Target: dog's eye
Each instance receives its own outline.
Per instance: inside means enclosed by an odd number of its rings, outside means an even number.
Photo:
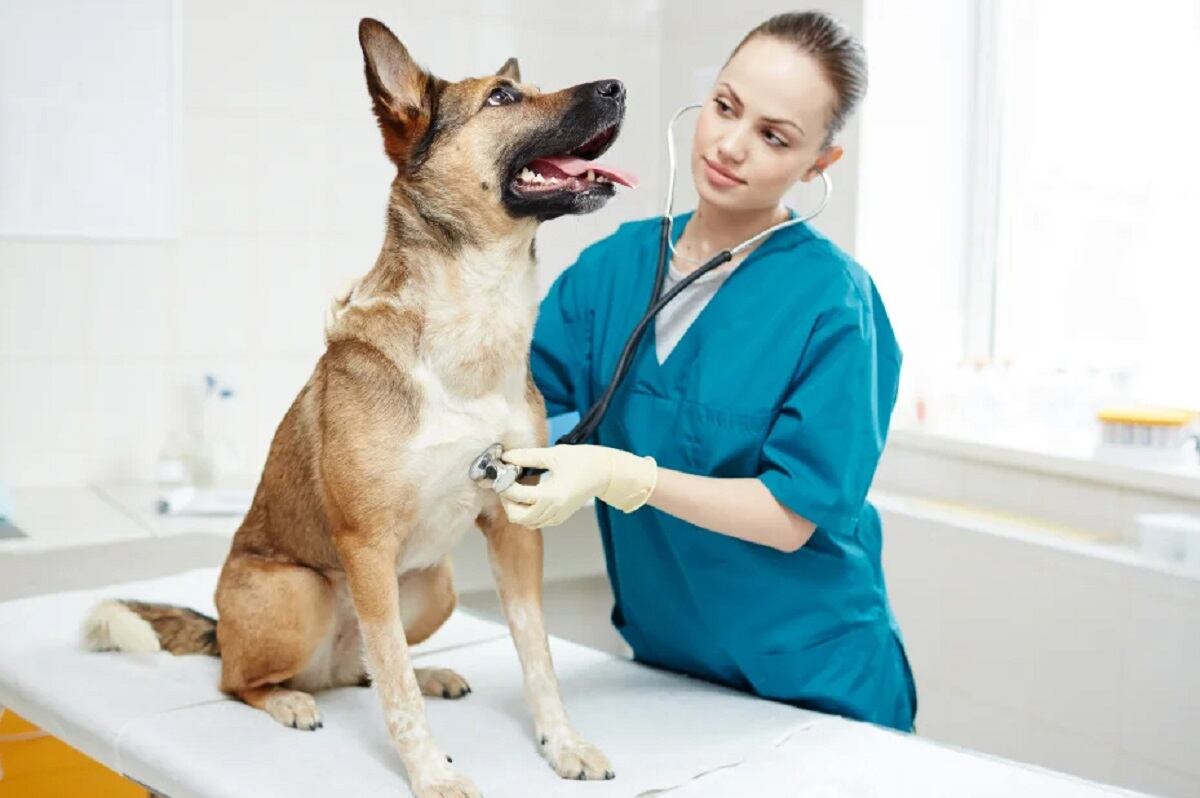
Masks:
[[[504,87],[497,87],[491,91],[484,104],[491,106],[498,106],[510,104],[516,102],[518,97],[511,89]]]

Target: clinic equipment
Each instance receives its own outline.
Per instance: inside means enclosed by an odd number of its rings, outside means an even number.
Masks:
[[[612,378],[601,396],[583,416],[574,428],[559,439],[557,444],[580,444],[591,437],[606,413],[613,397],[632,364],[633,356],[649,324],[666,305],[699,278],[728,262],[734,257],[776,232],[812,220],[827,207],[832,193],[832,182],[823,170],[818,172],[824,188],[822,200],[816,209],[803,216],[795,216],[768,228],[737,245],[715,255],[681,280],[666,293],[662,293],[667,270],[667,253],[682,258],[675,250],[673,242],[673,206],[676,176],[674,125],[685,112],[701,109],[702,105],[692,104],[680,108],[670,120],[666,133],[669,167],[669,180],[664,213],[661,221],[659,247],[654,285],[648,307],[626,341]],[[470,467],[469,475],[473,482],[488,478],[494,480],[493,489],[501,493],[520,477],[542,473],[542,469],[520,468],[500,460],[501,444],[494,444],[478,456]]]
[[[502,445],[497,443],[492,445],[479,456],[472,464],[469,471],[469,476],[472,481],[480,481],[486,478],[494,481],[492,487],[497,493],[502,492],[512,485],[520,475],[520,468],[514,465],[503,462],[501,458],[503,450]]]
[[[1097,416],[1102,436],[1093,453],[1097,459],[1137,466],[1160,467],[1176,467],[1195,464],[1197,460],[1197,445],[1200,441],[1200,413],[1182,409],[1144,407],[1114,407],[1101,410]]]

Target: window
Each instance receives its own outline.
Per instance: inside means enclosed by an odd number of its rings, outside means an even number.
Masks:
[[[998,185],[993,354],[1002,359],[1132,370],[1133,389],[1143,400],[1200,407],[1200,338],[1195,317],[1200,306],[1200,117],[1200,3],[1195,0],[1152,0],[1133,6],[1004,0],[993,7],[996,41],[994,70],[998,111]]]
[[[867,0],[864,30],[872,80],[864,110],[857,254],[878,281],[906,355],[907,380],[928,383],[966,361],[1010,363],[1024,374],[1022,381],[988,377],[997,391],[1020,391],[1030,375],[1058,370],[1107,375],[1096,384],[1126,384],[1129,400],[1200,408],[1200,341],[1196,321],[1200,300],[1200,75],[1200,0],[1148,0],[1134,7],[1049,0],[982,0],[972,4],[943,0],[899,4]]]

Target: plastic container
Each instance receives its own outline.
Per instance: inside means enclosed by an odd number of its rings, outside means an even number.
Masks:
[[[1184,565],[1200,574],[1200,516],[1181,514],[1142,514],[1137,517],[1139,547],[1146,556],[1158,561]]]
[[[1196,444],[1197,436],[1196,413],[1192,411],[1166,408],[1134,407],[1130,408],[1109,408],[1101,411],[1097,416],[1100,426],[1100,439],[1093,454],[1097,459],[1137,466],[1160,467],[1177,467],[1195,464],[1198,459]]]
[[[201,488],[226,487],[240,484],[247,479],[245,454],[242,444],[241,404],[233,388],[221,382],[213,375],[206,375],[205,388],[199,426],[199,439],[197,449],[192,459],[191,477],[193,485]]]

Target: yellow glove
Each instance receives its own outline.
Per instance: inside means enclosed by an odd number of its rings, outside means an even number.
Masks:
[[[657,465],[652,457],[641,457],[613,448],[591,445],[564,445],[546,448],[516,449],[502,453],[502,459],[514,465],[547,469],[549,473],[543,474],[539,484],[532,486],[515,483],[501,493],[501,501],[509,520],[514,523],[533,528],[561,524],[590,499],[595,497],[629,514],[644,505],[653,491],[657,480]]]

